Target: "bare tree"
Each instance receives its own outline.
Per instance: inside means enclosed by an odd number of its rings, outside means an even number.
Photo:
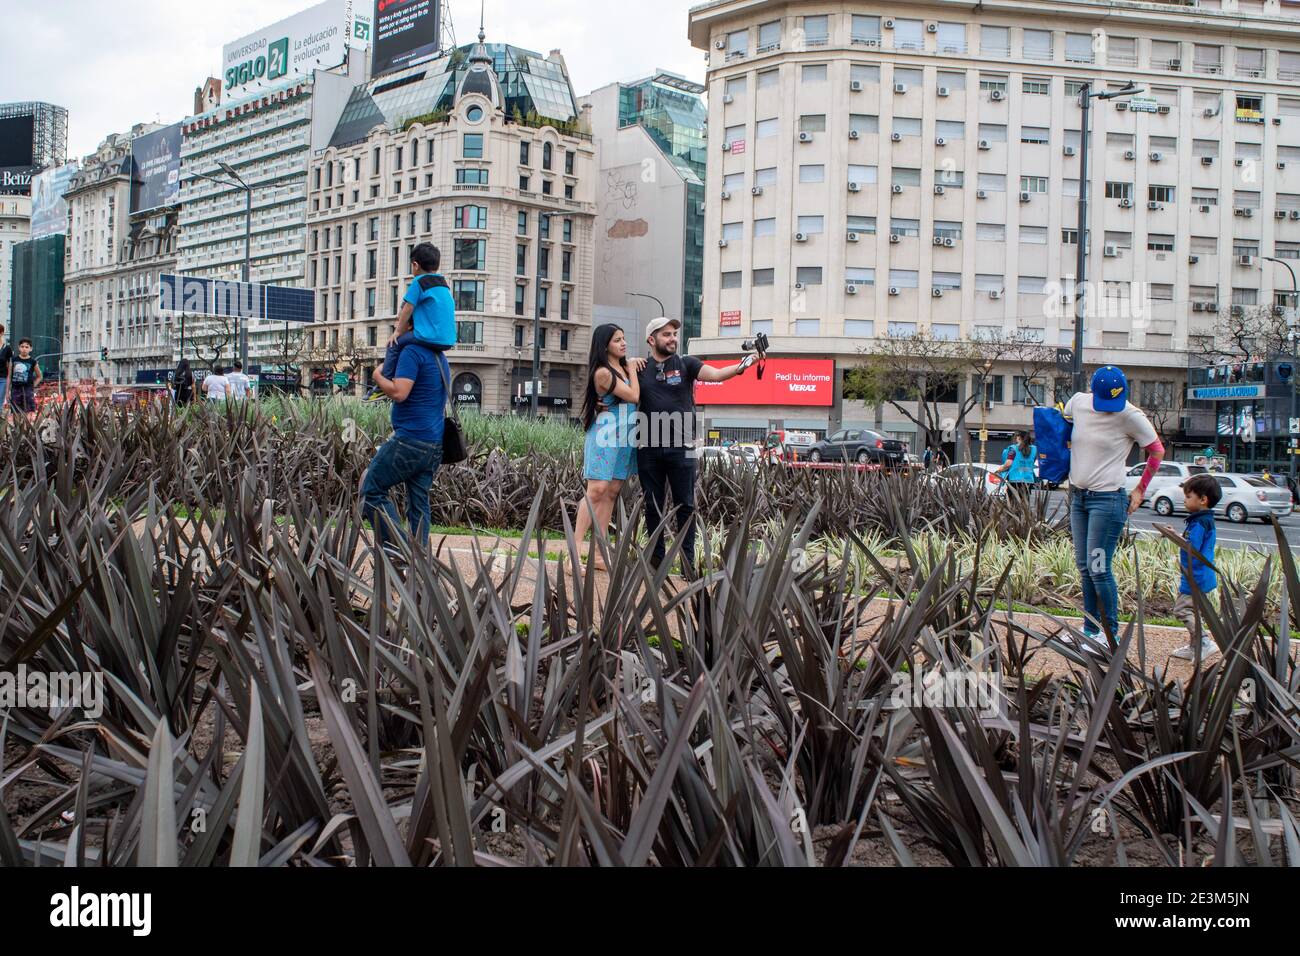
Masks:
[[[872,405],[888,404],[914,424],[923,436],[925,447],[936,448],[943,442],[945,432],[962,430],[967,414],[979,404],[996,365],[1005,361],[1014,347],[1008,339],[997,337],[956,340],[935,338],[926,331],[904,336],[888,336],[860,349],[863,359],[862,365],[846,371],[844,393],[846,398],[858,399]],[[955,422],[944,415],[944,406],[956,406]],[[973,386],[968,394],[962,395],[962,387],[968,379]]]
[[[306,335],[304,329],[295,322],[291,329],[286,322],[286,329],[271,340],[273,347],[266,352],[279,367],[282,375],[289,375],[299,363],[303,361],[307,353]]]
[[[229,317],[223,316],[205,317],[200,331],[193,332],[188,336],[189,344],[201,368],[211,368],[221,363],[229,348],[232,352],[235,339],[234,321]]]
[[[1145,381],[1138,383],[1138,405],[1148,417],[1158,434],[1163,436],[1179,429],[1184,405],[1184,392],[1178,381]]]
[[[1221,313],[1213,335],[1200,335],[1189,341],[1203,363],[1208,365],[1240,363],[1290,352],[1289,334],[1284,310],[1278,307],[1262,306],[1232,306]]]
[[[1012,365],[1016,373],[1023,378],[1026,384],[1026,393],[1030,405],[1037,406],[1046,402],[1054,373],[1057,369],[1056,348],[1045,344],[1037,334],[1021,329],[1004,339],[1001,357]]]
[[[331,372],[346,372],[353,384],[361,381],[363,369],[377,364],[371,348],[357,345],[354,340],[352,343],[333,341],[314,348],[306,353],[305,360],[318,367],[324,367]]]

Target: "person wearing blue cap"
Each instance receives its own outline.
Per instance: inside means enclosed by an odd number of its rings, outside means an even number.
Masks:
[[[1112,571],[1113,557],[1129,515],[1138,509],[1165,453],[1163,446],[1147,415],[1128,401],[1129,387],[1122,369],[1108,364],[1092,375],[1090,392],[1073,395],[1062,412],[1073,424],[1070,442],[1071,530],[1083,593],[1085,638],[1096,639],[1101,628],[1112,637],[1118,634],[1118,591]],[[1124,490],[1127,457],[1135,443],[1147,453],[1147,464],[1136,488],[1128,495]]]

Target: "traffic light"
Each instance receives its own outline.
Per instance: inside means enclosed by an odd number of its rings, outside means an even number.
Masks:
[[[101,347],[100,354],[101,361],[108,361],[108,351],[107,347]]]

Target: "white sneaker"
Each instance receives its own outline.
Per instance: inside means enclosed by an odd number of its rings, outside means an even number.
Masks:
[[[1203,638],[1200,650],[1200,655],[1202,659],[1206,659],[1215,654],[1219,653],[1219,648],[1209,638]],[[1171,656],[1176,659],[1191,660],[1195,658],[1196,654],[1195,648],[1189,642],[1189,644],[1173,652]]]

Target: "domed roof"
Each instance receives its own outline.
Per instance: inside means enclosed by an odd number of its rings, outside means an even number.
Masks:
[[[492,58],[485,47],[485,34],[481,26],[478,36],[478,43],[474,48],[469,58],[469,67],[457,93],[457,101],[466,94],[478,94],[487,98],[495,108],[501,108],[502,98]]]

